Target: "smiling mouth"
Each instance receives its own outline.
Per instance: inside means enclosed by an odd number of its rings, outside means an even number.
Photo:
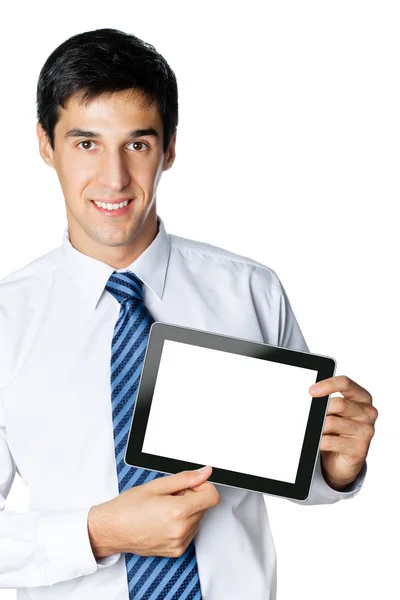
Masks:
[[[133,202],[134,198],[133,198],[121,203],[98,203],[93,200],[91,202],[96,210],[106,218],[119,217],[126,215],[130,212],[130,207]]]
[[[131,203],[133,199],[131,197],[131,199],[120,202],[104,202],[93,200],[92,201],[97,207],[108,210],[117,210],[125,207]]]

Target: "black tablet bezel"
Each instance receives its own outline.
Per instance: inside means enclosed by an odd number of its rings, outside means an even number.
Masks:
[[[170,474],[196,469],[205,465],[141,452],[151,407],[164,341],[169,340],[223,351],[310,369],[318,372],[315,382],[332,377],[336,367],[336,361],[331,357],[304,352],[263,343],[159,321],[155,321],[151,327],[133,413],[124,459],[127,465]],[[214,483],[261,493],[302,500],[307,500],[316,464],[329,397],[312,398],[295,484],[214,467],[208,481]]]

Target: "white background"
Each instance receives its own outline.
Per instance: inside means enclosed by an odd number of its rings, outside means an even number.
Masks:
[[[2,84],[1,107],[2,196],[0,226],[0,278],[61,244],[66,221],[63,199],[56,175],[40,158],[35,133],[35,95],[38,72],[53,49],[71,35],[91,29],[110,26],[138,35],[164,55],[178,78],[180,109],[176,160],[172,169],[164,174],[158,190],[158,211],[170,233],[211,243],[252,258],[276,270],[286,290],[310,351],[336,357],[338,374],[346,374],[372,393],[379,415],[369,454],[366,482],[358,497],[332,505],[302,506],[265,495],[278,555],[278,600],[319,600],[390,597],[398,587],[399,490],[398,437],[399,405],[398,380],[399,294],[399,113],[400,22],[398,2],[381,0],[226,2],[130,1],[108,3],[72,2],[57,4],[38,1],[3,7],[0,46]],[[24,510],[27,493],[18,479],[8,499],[7,509]],[[15,598],[15,592],[0,590],[0,600]]]

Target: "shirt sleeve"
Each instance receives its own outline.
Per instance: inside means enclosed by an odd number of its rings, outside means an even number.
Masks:
[[[46,586],[92,573],[117,562],[120,553],[98,559],[93,555],[88,530],[87,522],[90,505],[76,509],[57,511],[33,511],[21,512],[5,510],[6,500],[18,470],[7,442],[3,405],[5,387],[10,375],[11,358],[8,348],[5,308],[0,302],[0,589],[11,588]]]
[[[293,312],[291,305],[285,290],[281,282],[275,272],[273,271],[275,287],[275,319],[278,324],[278,340],[277,345],[305,352],[310,352],[306,343],[304,337]],[[365,462],[363,467],[354,481],[342,491],[338,491],[330,487],[325,480],[322,473],[320,450],[317,457],[316,465],[308,499],[302,501],[289,498],[290,501],[306,505],[326,504],[334,503],[342,499],[347,499],[356,496],[359,492],[365,479],[367,468],[367,463]]]

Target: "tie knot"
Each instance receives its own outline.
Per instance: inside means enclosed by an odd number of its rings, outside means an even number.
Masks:
[[[121,303],[129,299],[136,299],[143,302],[142,289],[143,282],[132,272],[128,271],[119,273],[114,271],[108,280],[105,289],[109,292]]]

